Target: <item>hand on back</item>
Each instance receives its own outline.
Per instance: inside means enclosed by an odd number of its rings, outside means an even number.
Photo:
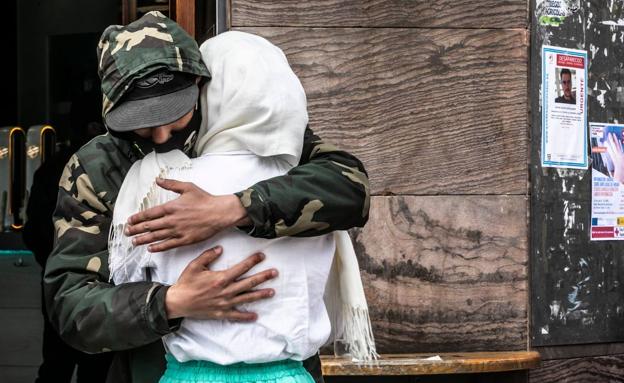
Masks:
[[[194,183],[162,179],[158,179],[157,183],[160,187],[181,194],[177,199],[130,216],[125,234],[137,236],[133,239],[134,246],[149,244],[148,248],[149,252],[159,252],[199,242],[210,238],[224,229],[237,225],[245,225],[250,223],[245,210],[237,197],[233,195],[215,196],[198,187]]]
[[[204,252],[187,266],[175,284],[171,286],[167,292],[165,303],[168,319],[183,317],[199,319],[224,319],[236,321],[254,321],[258,316],[251,312],[243,312],[236,309],[237,305],[256,301],[274,296],[274,289],[263,289],[253,290],[260,284],[277,276],[277,270],[271,269],[262,271],[241,279],[241,277],[264,259],[264,254],[254,254],[228,269],[213,272],[209,268],[210,264],[220,256],[224,250],[220,247],[215,247]]]

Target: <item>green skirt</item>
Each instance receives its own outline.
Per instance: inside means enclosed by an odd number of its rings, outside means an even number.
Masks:
[[[175,358],[167,353],[167,367],[164,374],[158,383],[314,383],[313,379],[303,366],[302,361],[287,360],[265,363],[253,364],[239,363],[225,366],[205,361],[178,362]]]

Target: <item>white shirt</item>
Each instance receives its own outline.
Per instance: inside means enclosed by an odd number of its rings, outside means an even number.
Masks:
[[[258,314],[258,320],[250,323],[231,322],[223,320],[206,320],[184,319],[179,330],[164,337],[165,348],[179,361],[205,360],[224,365],[240,362],[256,363],[288,359],[303,360],[313,355],[326,341],[330,333],[330,323],[323,299],[323,295],[335,249],[334,237],[330,234],[311,238],[294,238],[260,239],[251,237],[233,228],[200,243],[161,253],[152,254],[149,264],[152,280],[173,285],[188,263],[207,249],[219,245],[223,247],[223,253],[211,266],[211,270],[221,270],[232,266],[255,252],[264,252],[266,259],[250,271],[248,275],[270,268],[277,268],[279,276],[263,284],[258,288],[273,288],[276,294],[271,298],[238,307]],[[262,180],[285,174],[291,167],[277,157],[262,158],[248,152],[231,152],[219,154],[208,154],[192,160],[192,168],[168,175],[169,178],[192,182],[213,195],[229,194],[242,190]]]

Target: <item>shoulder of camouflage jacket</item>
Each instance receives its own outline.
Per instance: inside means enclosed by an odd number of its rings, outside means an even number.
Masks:
[[[253,236],[267,238],[286,236],[315,236],[335,230],[343,230],[364,225],[368,219],[370,203],[370,190],[368,177],[363,165],[356,157],[322,140],[309,129],[306,129],[301,161],[298,167],[294,168],[286,175],[262,181],[241,192],[236,193],[254,224]],[[318,185],[331,185],[331,187],[318,187]]]
[[[153,11],[146,14],[139,19],[125,26],[119,25],[111,25],[103,33],[98,44],[97,52],[99,64],[98,68],[103,96],[103,102],[102,115],[105,116],[114,106],[133,83],[137,79],[157,70],[165,69],[193,74],[206,77],[210,75],[203,61],[196,41],[176,23],[159,12]]]
[[[130,145],[125,141],[117,139],[108,134],[104,134],[96,137],[78,150],[68,165],[72,167],[72,160],[76,162],[74,171],[80,173],[84,173],[90,184],[94,193],[107,205],[113,206],[122,183],[125,176],[134,161],[138,159],[137,155]],[[67,182],[74,183],[77,181],[80,174],[76,174]]]

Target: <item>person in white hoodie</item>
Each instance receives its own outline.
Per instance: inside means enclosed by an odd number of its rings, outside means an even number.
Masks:
[[[323,298],[336,248],[335,234],[306,238],[285,237],[274,239],[254,238],[237,229],[226,230],[203,242],[159,253],[150,253],[145,246],[132,246],[131,239],[122,234],[124,225],[132,214],[174,199],[177,194],[158,188],[154,179],[161,177],[192,182],[213,195],[229,194],[260,181],[285,174],[299,162],[308,118],[305,91],[281,50],[262,37],[232,30],[209,40],[199,47],[204,61],[213,78],[201,90],[201,106],[202,122],[195,148],[196,158],[191,159],[179,150],[162,153],[153,152],[134,164],[124,179],[115,208],[109,246],[111,277],[116,284],[147,280],[173,285],[198,254],[211,247],[226,253],[211,264],[211,270],[228,269],[256,251],[265,255],[264,265],[280,275],[261,286],[275,294],[272,299],[249,303],[242,302],[238,309],[258,313],[256,322],[234,323],[224,320],[184,319],[179,330],[163,337],[167,354],[167,367],[161,383],[234,381],[239,382],[314,382],[300,362],[314,355],[331,334],[330,318]],[[369,320],[366,315],[364,333],[369,339],[360,340],[358,344],[367,343],[367,355],[375,356]]]

